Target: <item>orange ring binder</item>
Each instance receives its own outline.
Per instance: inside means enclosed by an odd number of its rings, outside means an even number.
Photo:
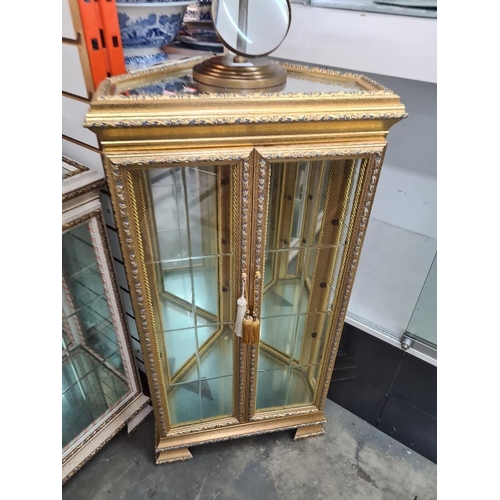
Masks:
[[[105,47],[108,60],[108,70],[112,77],[114,76],[126,73],[123,50],[120,32],[117,9],[116,4],[116,0],[99,0],[98,2],[102,27],[104,34]]]
[[[116,0],[78,0],[78,3],[82,25],[85,44],[88,54],[93,82],[96,89],[102,80],[110,76],[114,76],[126,73],[116,5]]]

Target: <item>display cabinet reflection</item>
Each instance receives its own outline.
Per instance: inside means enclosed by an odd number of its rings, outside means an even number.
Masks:
[[[70,448],[89,428],[95,421],[103,417],[129,393],[129,387],[125,374],[120,349],[107,300],[105,287],[99,266],[99,257],[92,242],[91,231],[92,220],[73,228],[62,235],[62,394],[63,452]]]

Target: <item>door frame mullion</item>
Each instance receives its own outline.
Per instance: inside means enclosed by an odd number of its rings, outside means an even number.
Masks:
[[[249,164],[249,195],[248,254],[247,278],[248,288],[248,309],[253,318],[254,325],[260,321],[260,310],[262,298],[263,285],[266,227],[269,196],[270,169],[267,161],[255,149],[250,153]],[[257,365],[259,342],[258,336],[252,343],[244,344],[244,359],[243,368],[245,376],[244,413],[244,422],[251,421],[255,412],[256,385],[257,379]]]

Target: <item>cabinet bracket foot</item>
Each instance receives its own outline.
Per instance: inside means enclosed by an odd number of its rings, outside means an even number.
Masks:
[[[188,460],[192,458],[192,455],[187,447],[182,448],[171,450],[163,451],[158,454],[156,460],[156,464],[159,465],[161,464]]]
[[[320,435],[325,434],[325,431],[322,424],[315,424],[317,425],[307,426],[297,428],[294,438],[294,440],[297,440]]]

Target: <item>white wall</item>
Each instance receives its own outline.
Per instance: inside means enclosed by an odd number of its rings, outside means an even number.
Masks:
[[[272,54],[276,57],[342,68],[433,83],[437,83],[437,19],[430,19],[349,11],[292,4],[292,23],[287,37],[281,46]]]

